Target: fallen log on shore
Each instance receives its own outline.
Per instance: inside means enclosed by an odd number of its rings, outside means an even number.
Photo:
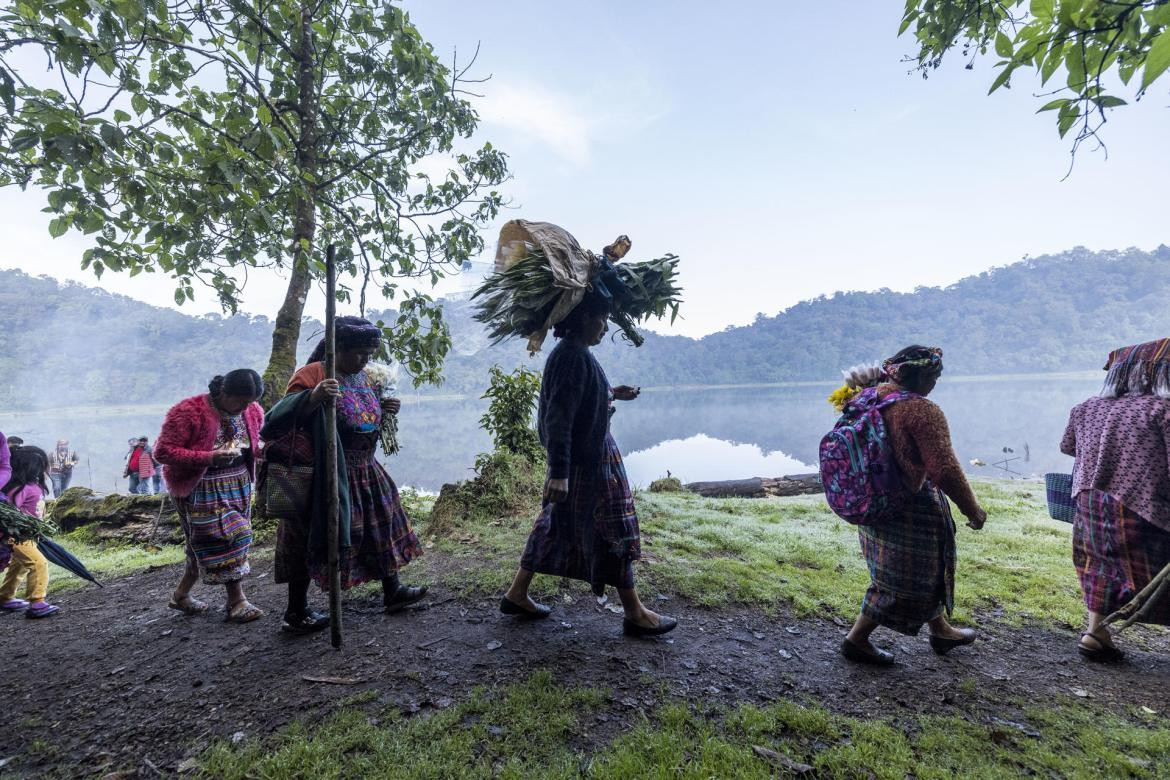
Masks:
[[[819,474],[801,474],[770,478],[756,477],[738,480],[698,482],[686,484],[685,489],[705,497],[763,498],[770,497],[815,494],[823,492],[823,486]]]
[[[166,494],[146,495],[124,495],[120,494],[98,495],[88,488],[77,487],[66,490],[62,496],[48,506],[48,516],[65,532],[85,526],[92,528],[95,539],[102,540],[137,543],[182,543],[183,535],[173,501],[167,499]]]

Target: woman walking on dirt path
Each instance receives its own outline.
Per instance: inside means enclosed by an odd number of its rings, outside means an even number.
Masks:
[[[1076,502],[1073,539],[1073,556],[1088,613],[1087,632],[1080,638],[1079,652],[1091,661],[1119,661],[1124,655],[1114,644],[1108,628],[1100,625],[1104,618],[1132,599],[1170,560],[1170,338],[1115,350],[1108,355],[1106,383],[1101,393],[1072,408],[1060,451],[1075,457],[1072,491]],[[1170,598],[1151,605],[1142,622],[1170,626]]]
[[[168,411],[154,449],[154,457],[167,467],[169,491],[176,505],[186,540],[186,568],[168,606],[189,615],[205,614],[210,607],[190,594],[200,576],[205,584],[224,584],[227,595],[227,622],[246,623],[259,619],[265,613],[246,599],[241,579],[250,573],[248,558],[252,542],[251,499],[263,412],[257,401],[264,393],[264,383],[252,369],[237,369],[211,380],[206,393],[183,400]]]
[[[46,602],[48,580],[48,561],[38,548],[36,541],[31,540],[19,543],[0,542],[11,546],[11,558],[0,587],[0,612],[25,611],[26,618],[44,618],[59,612],[60,608]],[[49,465],[48,455],[40,448],[22,445],[10,454],[11,475],[2,488],[4,498],[24,513],[34,517],[41,517],[42,500],[50,493],[46,478]],[[27,574],[27,600],[15,597],[18,587]]]
[[[550,353],[543,373],[538,418],[539,435],[548,455],[548,474],[544,494],[544,506],[531,531],[514,581],[499,603],[502,613],[529,618],[547,618],[551,609],[532,600],[528,592],[535,572],[589,582],[599,597],[607,585],[617,588],[625,611],[623,631],[630,636],[662,635],[677,627],[676,619],[655,613],[642,604],[635,589],[633,562],[640,558],[640,530],[621,455],[609,431],[612,400],[633,401],[640,389],[622,385],[611,389],[603,369],[589,350],[605,336],[610,309],[607,299],[591,291],[553,331],[560,342]]]
[[[954,628],[947,619],[952,610],[955,566],[955,527],[946,497],[952,499],[967,518],[969,528],[981,529],[987,516],[976,500],[953,449],[946,419],[940,408],[926,397],[934,388],[943,370],[941,349],[915,345],[905,348],[882,364],[888,381],[877,387],[879,399],[900,390],[921,396],[895,402],[881,411],[907,498],[899,512],[872,525],[858,525],[861,546],[872,578],[858,618],[842,644],[842,654],[851,661],[880,665],[894,664],[894,654],[873,645],[869,637],[879,625],[915,637],[925,622],[929,625],[931,647],[940,654],[975,641],[975,630]]]
[[[382,329],[360,317],[339,317],[336,323],[337,379],[325,379],[325,341],[319,343],[306,364],[290,380],[286,397],[271,410],[263,434],[268,443],[261,482],[266,514],[279,520],[276,557],[276,583],[288,583],[288,603],[281,630],[302,635],[326,628],[329,618],[309,608],[306,594],[311,580],[328,589],[324,474],[313,466],[324,461],[325,403],[337,404],[338,462],[341,537],[340,565],[341,587],[346,590],[367,581],[381,581],[385,612],[393,614],[423,598],[428,588],[401,584],[398,571],[423,553],[421,545],[402,506],[398,488],[375,455],[384,414],[398,414],[401,405],[398,398],[382,398],[381,379],[365,368],[382,349]]]

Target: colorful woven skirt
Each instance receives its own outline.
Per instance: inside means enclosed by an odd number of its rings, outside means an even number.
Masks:
[[[200,576],[206,584],[219,584],[240,580],[250,572],[248,556],[253,537],[250,513],[252,488],[249,467],[241,465],[209,469],[190,495],[176,501],[181,524],[186,538],[187,573]]]
[[[599,596],[607,585],[626,589],[634,587],[633,561],[640,559],[640,531],[634,504],[620,452],[611,435],[607,437],[602,463],[591,468],[574,467],[569,481],[569,495],[565,503],[544,505],[531,531],[520,564],[522,568],[539,573],[565,577],[589,583]]]
[[[382,465],[377,462],[372,451],[345,452],[351,505],[350,546],[342,553],[339,564],[342,590],[348,589],[368,581],[379,581],[394,574],[412,560],[422,555],[422,546],[402,507],[398,489]],[[327,560],[315,560],[310,554],[307,568],[312,578],[323,589],[328,589]]]
[[[1163,568],[1170,562],[1170,533],[1149,523],[1126,507],[1120,500],[1108,493],[1093,488],[1079,492],[1076,498],[1077,509],[1073,534],[1073,557],[1088,610],[1105,615],[1112,613],[1129,601]],[[1143,622],[1170,626],[1170,598],[1153,605]]]
[[[883,626],[907,635],[916,635],[924,623],[952,610],[956,556],[955,547],[955,528],[947,498],[928,481],[918,493],[910,497],[901,513],[872,526],[858,526],[861,547],[871,575],[871,584],[864,597],[861,613]]]

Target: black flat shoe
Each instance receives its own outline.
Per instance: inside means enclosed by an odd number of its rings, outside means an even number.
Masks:
[[[400,585],[393,595],[384,599],[384,606],[386,614],[394,614],[406,607],[421,600],[429,590],[426,586],[412,586]]]
[[[876,647],[872,650],[867,650],[846,638],[843,642],[841,648],[842,655],[850,661],[877,666],[890,666],[895,663],[893,654],[889,652]]]
[[[1083,634],[1077,648],[1079,652],[1087,660],[1100,663],[1117,663],[1124,659],[1125,653],[1114,645],[1104,643],[1090,634]],[[1083,644],[1086,637],[1092,637],[1098,644],[1096,648]]]
[[[537,603],[535,610],[531,610],[523,606],[517,604],[502,596],[499,607],[500,612],[507,615],[519,616],[529,619],[544,619],[550,616],[552,609],[548,606]]]
[[[628,636],[635,637],[649,637],[662,635],[671,631],[677,627],[678,623],[676,619],[665,616],[660,616],[659,625],[650,627],[642,626],[634,622],[627,618],[623,619],[623,633]]]
[[[976,631],[973,629],[959,629],[963,636],[957,639],[952,639],[930,635],[929,640],[932,650],[937,654],[944,655],[956,647],[973,644],[976,639]]]
[[[281,632],[297,635],[305,635],[318,632],[328,627],[330,623],[330,616],[311,610],[300,616],[292,616],[285,613],[281,627]]]

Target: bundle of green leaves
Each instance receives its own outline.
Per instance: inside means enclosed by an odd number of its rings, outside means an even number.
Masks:
[[[531,248],[526,256],[505,270],[489,276],[472,297],[478,301],[475,319],[489,326],[489,334],[494,344],[515,336],[527,337],[543,327],[564,290],[557,288],[546,258],[538,248]],[[618,282],[605,285],[613,297],[612,321],[622,330],[625,337],[637,347],[645,341],[634,326],[649,317],[662,318],[669,310],[672,323],[678,314],[682,291],[677,282],[678,256],[669,254],[664,257],[642,262],[616,264],[612,273]]]
[[[21,542],[33,540],[40,536],[51,536],[57,533],[57,528],[51,521],[30,516],[9,503],[0,500],[0,533],[16,542]]]

